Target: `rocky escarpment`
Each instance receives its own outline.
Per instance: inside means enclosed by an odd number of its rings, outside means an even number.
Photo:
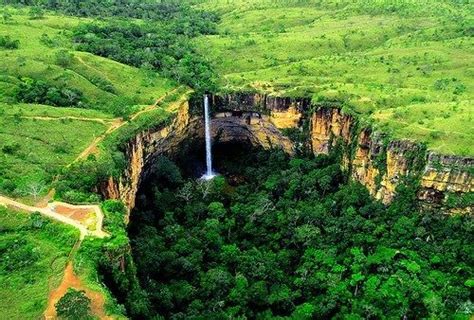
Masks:
[[[135,200],[139,185],[146,173],[147,166],[156,155],[171,153],[176,151],[182,141],[188,136],[190,117],[189,110],[187,102],[183,102],[180,107],[171,125],[156,129],[143,131],[135,136],[127,145],[125,155],[128,162],[125,169],[120,177],[110,177],[106,184],[101,187],[101,192],[105,198],[114,199],[120,199],[130,211],[135,205]]]
[[[201,115],[191,113],[188,101],[181,104],[171,124],[160,128],[147,130],[136,135],[133,139],[129,141],[125,149],[125,155],[128,162],[124,171],[120,177],[111,177],[101,188],[101,192],[105,198],[114,199],[120,199],[130,211],[135,207],[135,200],[140,183],[147,177],[154,159],[161,155],[168,155],[172,156],[178,152],[184,142],[191,143],[199,143],[204,141],[204,123]],[[280,132],[267,115],[256,112],[242,112],[224,112],[216,113],[212,119],[211,132],[214,143],[222,143],[236,141],[266,148],[280,148],[291,154],[293,150],[293,144],[291,140]]]
[[[471,173],[474,167],[474,159],[470,158],[460,157],[445,155],[441,155],[434,153],[430,153],[428,156],[428,160],[422,176],[421,183],[420,198],[426,201],[436,203],[443,199],[445,192],[467,193],[473,191],[473,178]]]
[[[214,110],[230,109],[235,110],[256,110],[267,114],[271,122],[278,128],[298,128],[305,131],[303,124],[306,119],[310,126],[306,133],[308,146],[314,154],[327,154],[338,144],[343,146],[343,165],[349,171],[352,178],[366,186],[372,195],[385,203],[389,203],[395,196],[397,186],[410,177],[422,180],[418,198],[431,203],[441,203],[449,193],[465,193],[474,191],[474,178],[472,172],[474,159],[451,156],[444,156],[426,152],[424,145],[413,141],[405,140],[391,140],[379,132],[375,132],[369,127],[362,127],[354,116],[343,112],[341,108],[334,105],[326,105],[312,104],[309,99],[294,99],[286,97],[273,97],[260,94],[249,94],[240,93],[212,97]]]
[[[315,154],[326,153],[335,145],[336,141],[341,141],[346,145],[351,146],[350,154],[346,153],[344,157],[344,164],[349,170],[353,179],[365,185],[373,196],[385,203],[389,203],[395,195],[397,186],[408,177],[417,177],[422,180],[418,198],[431,203],[442,203],[448,193],[465,193],[474,191],[474,178],[471,172],[474,164],[474,159],[452,156],[439,155],[432,152],[427,153],[423,145],[414,141],[404,140],[390,140],[379,132],[374,132],[369,128],[357,128],[354,117],[343,113],[338,109],[319,109],[313,114],[312,119],[311,135],[312,149]]]
[[[211,121],[211,133],[214,143],[224,143],[234,141],[240,141],[255,146],[260,146],[267,149],[272,148],[281,148],[291,155],[293,152],[293,145],[292,141],[281,133],[268,116],[253,112],[240,112],[236,113],[230,112],[215,113]],[[190,129],[193,133],[193,139],[197,139],[203,141],[204,137],[204,124],[201,117],[194,117],[190,125]]]
[[[442,203],[448,194],[474,192],[474,180],[472,172],[474,159],[439,155],[427,152],[422,144],[407,140],[391,140],[379,132],[374,131],[369,127],[362,127],[354,116],[343,112],[337,105],[312,104],[309,99],[299,99],[275,97],[259,94],[237,93],[239,94],[213,95],[210,100],[213,112],[212,131],[214,142],[240,141],[266,148],[278,147],[290,154],[294,152],[296,143],[281,133],[287,130],[296,130],[304,139],[300,144],[315,154],[327,154],[338,145],[342,151],[343,165],[349,172],[352,178],[366,186],[372,196],[388,204],[395,196],[397,186],[401,184],[408,178],[415,178],[421,181],[419,198],[429,203]],[[121,199],[129,209],[134,207],[137,190],[141,181],[147,174],[150,162],[159,155],[176,152],[184,140],[203,140],[202,97],[191,97],[190,101],[183,103],[172,124],[164,128],[142,132],[128,143],[126,154],[129,163],[121,178],[111,178],[103,190],[104,197]]]

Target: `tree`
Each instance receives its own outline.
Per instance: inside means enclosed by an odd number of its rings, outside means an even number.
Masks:
[[[73,53],[63,49],[64,50],[59,50],[55,55],[55,60],[56,64],[65,68],[69,67],[72,64],[74,57]]]
[[[44,181],[39,180],[41,181],[31,181],[24,187],[23,192],[24,193],[27,195],[33,196],[35,201],[36,201],[38,197],[46,188]]]
[[[11,39],[11,37],[9,36],[0,36],[0,46],[1,48],[10,49],[18,49],[19,47],[19,40],[15,39]]]
[[[6,10],[4,10],[2,14],[2,19],[4,24],[5,24],[9,23],[12,19],[12,16],[10,12]]]
[[[176,194],[176,196],[182,199],[186,202],[192,201],[194,189],[194,183],[193,185],[192,181],[189,181],[185,183],[182,188],[180,188]]]
[[[39,19],[45,18],[44,17],[44,12],[42,8],[38,6],[37,6],[30,8],[29,15],[30,19],[34,20]]]
[[[62,319],[75,320],[82,320],[91,319],[91,310],[90,306],[91,300],[86,295],[84,291],[79,291],[73,288],[69,288],[66,294],[55,305],[58,317]]]

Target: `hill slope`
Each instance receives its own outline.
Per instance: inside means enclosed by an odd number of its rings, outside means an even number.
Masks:
[[[219,11],[222,15],[218,35],[201,37],[198,42],[201,52],[208,56],[221,76],[221,84],[229,89],[253,89],[285,95],[310,95],[316,100],[334,99],[341,101],[354,112],[362,114],[379,125],[383,130],[401,138],[413,138],[426,142],[431,149],[443,153],[473,156],[473,91],[474,59],[472,31],[472,7],[461,1],[398,1],[386,0],[374,2],[358,1],[275,1],[261,0],[239,1],[209,0],[198,4],[202,8]]]
[[[75,51],[70,36],[74,27],[90,19],[48,14],[41,19],[31,19],[27,9],[16,9],[7,7],[2,10],[12,16],[0,26],[0,38],[17,43],[17,48],[0,48],[0,154],[0,192],[24,196],[31,195],[30,189],[34,185],[46,193],[47,185],[62,168],[70,163],[97,137],[104,133],[117,116],[127,116],[131,113],[154,103],[156,99],[171,91],[175,84],[156,73],[122,64],[115,61],[88,53]]]

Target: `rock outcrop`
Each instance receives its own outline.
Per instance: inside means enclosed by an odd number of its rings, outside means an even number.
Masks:
[[[291,155],[293,152],[293,144],[291,140],[280,132],[269,116],[263,115],[253,112],[247,112],[236,114],[228,113],[219,113],[215,114],[211,121],[211,132],[214,143],[222,143],[234,141],[238,141],[248,143],[254,146],[260,146],[266,149],[275,148],[281,148]],[[193,131],[193,138],[204,139],[204,123],[200,117],[192,119],[190,131]]]
[[[341,138],[345,144],[350,144],[353,138],[351,133],[354,128],[355,124],[352,116],[348,115],[342,113],[341,109],[335,108],[319,108],[312,114],[311,121],[311,131],[310,135],[312,150],[316,154],[322,153],[327,154],[331,148],[335,145],[336,141],[334,138]]]
[[[423,173],[421,181],[421,189],[419,194],[421,199],[431,203],[439,203],[444,197],[444,193],[448,192],[461,193],[474,192],[474,178],[471,173],[474,167],[474,159],[470,158],[460,157],[430,153],[428,157],[428,161]]]
[[[178,111],[171,125],[153,130],[148,130],[138,133],[127,145],[125,155],[128,162],[126,168],[120,177],[115,178],[110,177],[106,185],[101,188],[102,193],[105,198],[114,199],[120,199],[125,205],[130,210],[134,208],[139,185],[146,173],[147,166],[152,158],[158,155],[176,151],[180,144],[188,135],[190,117],[189,112],[188,102],[183,102]]]
[[[379,132],[375,132],[369,127],[361,127],[356,118],[336,106],[312,104],[309,99],[298,99],[249,93],[238,93],[211,96],[211,107],[213,111],[212,126],[212,134],[215,142],[241,141],[266,148],[279,147],[291,154],[294,150],[294,143],[282,133],[286,129],[296,129],[306,135],[306,144],[314,154],[327,154],[337,145],[343,145],[343,165],[353,179],[364,185],[374,197],[388,204],[395,196],[397,187],[408,177],[414,177],[422,180],[418,198],[430,203],[442,203],[448,193],[462,193],[474,191],[472,170],[474,163],[474,159],[439,155],[432,153],[427,153],[423,145],[409,140],[391,140]],[[122,199],[129,209],[134,207],[137,190],[141,180],[147,173],[150,160],[160,154],[176,152],[182,142],[187,139],[203,139],[202,98],[197,97],[182,105],[171,125],[157,130],[148,130],[137,135],[128,145],[126,155],[129,163],[127,169],[119,179],[111,178],[103,192],[106,197]]]
[[[426,152],[424,145],[413,141],[405,140],[396,140],[390,141],[379,132],[373,132],[370,127],[361,127],[353,116],[343,112],[341,108],[333,105],[329,106],[320,106],[316,104],[311,104],[310,100],[305,98],[297,99],[285,97],[276,97],[250,93],[238,93],[212,97],[214,110],[253,111],[261,112],[270,115],[270,120],[278,129],[291,128],[301,128],[305,118],[310,122],[310,128],[308,134],[308,144],[314,154],[327,154],[339,143],[344,144],[343,165],[350,173],[352,178],[366,186],[371,194],[376,198],[387,204],[395,197],[397,187],[407,177],[416,177],[421,179],[419,198],[434,203],[441,203],[445,197],[447,193],[462,193],[474,191],[472,170],[474,159],[451,156],[444,156]]]

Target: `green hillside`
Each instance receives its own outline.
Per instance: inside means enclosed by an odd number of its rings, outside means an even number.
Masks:
[[[474,319],[473,289],[474,285],[474,196],[472,184],[474,147],[474,7],[471,0],[97,0],[66,1],[46,0],[0,0],[0,319],[288,319]],[[221,99],[214,94],[262,93],[289,98],[311,98],[313,107],[342,107],[343,118],[338,110],[305,110],[299,121],[300,112],[258,117],[246,107],[216,115]],[[308,118],[322,114],[323,124],[342,127],[340,135],[310,127]],[[408,139],[425,143],[428,150],[456,157],[428,157],[424,144],[394,143],[393,139]],[[297,128],[277,129],[270,121],[297,122]],[[313,154],[310,144],[329,148],[328,153]],[[272,147],[277,139],[294,154]],[[278,98],[271,113],[291,100]],[[376,129],[373,136],[365,140],[366,127]],[[354,114],[357,125],[345,120]]]
[[[156,99],[172,88],[172,82],[161,78],[157,75],[107,59],[82,52],[75,51],[71,39],[73,28],[82,23],[90,22],[90,19],[61,16],[50,14],[45,15],[43,19],[31,19],[27,9],[19,9],[7,8],[6,10],[11,16],[8,21],[3,23],[0,32],[0,36],[8,36],[12,39],[19,41],[18,49],[8,50],[0,50],[0,56],[2,60],[1,73],[0,92],[8,93],[1,96],[2,100],[11,100],[15,86],[19,83],[20,79],[25,77],[44,81],[53,86],[67,86],[82,92],[89,108],[107,110],[111,100],[117,97],[128,97],[138,104],[150,104]],[[66,49],[71,57],[61,60],[58,56]]]
[[[63,273],[63,269],[69,253],[79,236],[77,231],[71,227],[57,223],[42,217],[38,214],[30,215],[26,213],[7,210],[0,206],[0,252],[2,259],[0,266],[0,313],[4,319],[37,319],[41,318],[47,303],[49,291],[60,283]]]
[[[253,0],[241,1],[209,0],[200,2],[199,7],[221,12],[221,21],[218,26],[219,34],[202,37],[197,41],[200,51],[210,59],[221,78],[220,84],[229,89],[257,90],[285,95],[308,95],[317,100],[341,100],[347,108],[376,122],[387,132],[391,132],[398,137],[415,139],[426,142],[430,148],[442,153],[472,156],[474,152],[472,145],[474,137],[473,107],[474,93],[473,44],[473,7],[466,1],[421,1],[409,0],[397,1],[387,0],[371,2],[365,1],[351,1],[287,0],[283,1]]]
[[[27,196],[30,184],[43,185],[43,192],[47,192],[47,186],[63,167],[69,164],[97,137],[104,133],[111,124],[114,118],[127,116],[131,113],[153,103],[176,86],[175,81],[168,80],[149,70],[130,66],[85,52],[76,51],[71,39],[73,30],[81,23],[89,23],[91,19],[63,16],[49,12],[40,19],[32,19],[28,8],[4,7],[2,11],[4,16],[8,14],[0,26],[0,43],[9,41],[16,44],[12,48],[7,45],[0,49],[0,160],[0,192],[20,196]]]

